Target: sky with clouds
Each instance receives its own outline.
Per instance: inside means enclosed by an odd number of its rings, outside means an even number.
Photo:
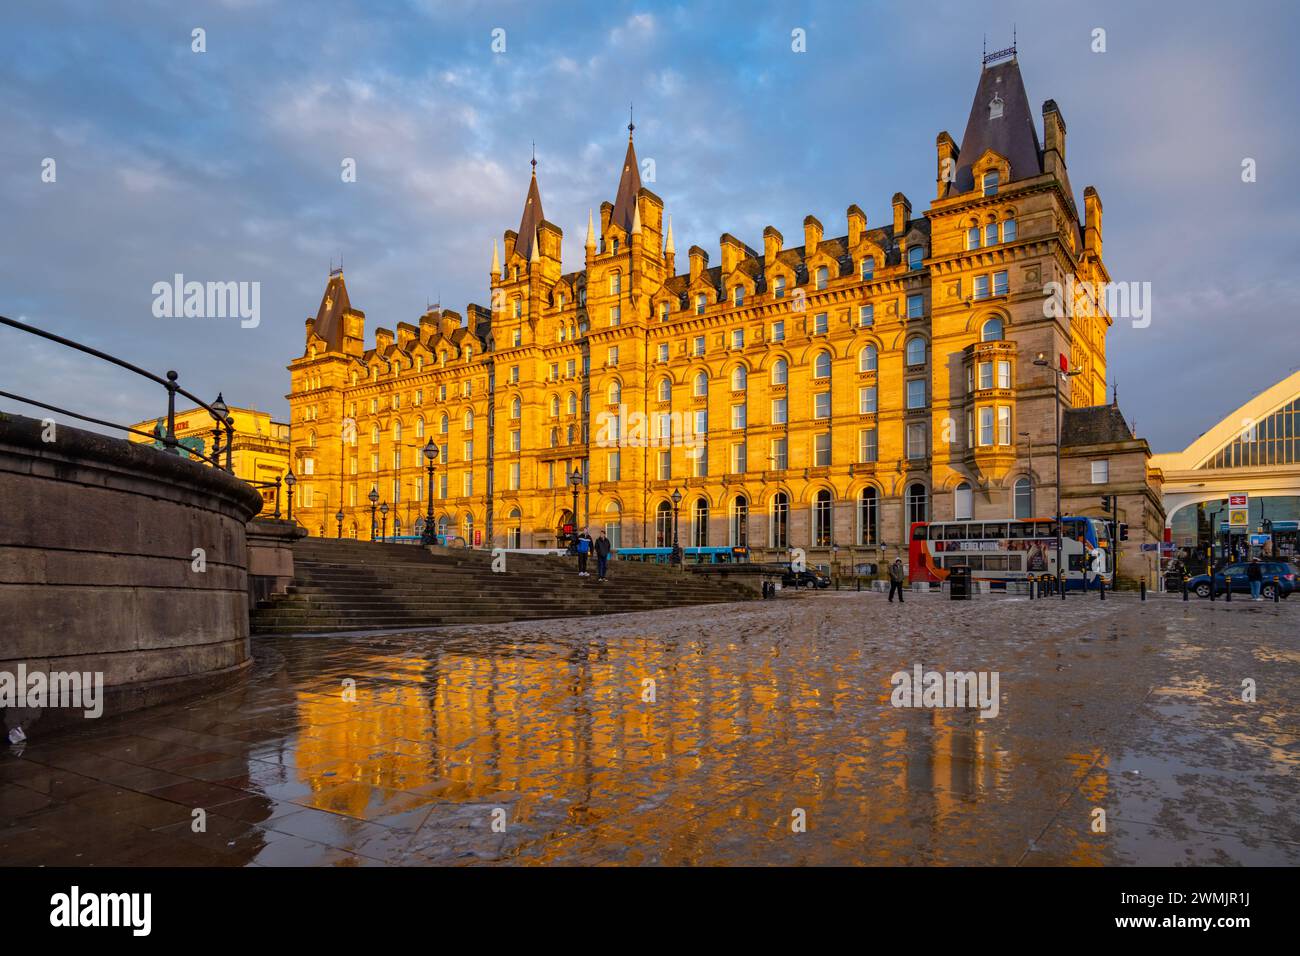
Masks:
[[[0,312],[162,371],[172,367],[195,393],[287,416],[285,363],[302,351],[303,321],[317,309],[331,260],[343,259],[351,300],[373,327],[415,321],[430,300],[463,313],[467,302],[486,303],[492,241],[519,222],[534,140],[545,215],[564,229],[565,269],[579,268],[588,210],[615,196],[630,101],[635,103],[638,156],[655,161],[655,190],[672,216],[678,250],[697,243],[714,253],[722,231],[759,248],[766,224],[797,237],[809,212],[839,236],[848,204],[860,204],[873,225],[888,221],[892,193],[906,192],[919,214],[933,194],[935,136],[944,129],[960,140],[976,87],[985,33],[991,50],[1008,45],[1015,24],[1022,72],[1037,120],[1042,100],[1056,99],[1068,126],[1067,162],[1075,191],[1095,184],[1105,205],[1105,260],[1114,280],[1152,283],[1151,326],[1117,321],[1107,341],[1111,375],[1125,412],[1157,452],[1181,448],[1242,402],[1300,366],[1300,331],[1288,305],[1300,291],[1300,195],[1295,188],[1298,9],[1292,4],[968,2],[580,3],[373,0],[369,2],[5,0],[0,65]],[[158,390],[121,371],[0,327],[0,388],[129,424],[166,410]],[[261,325],[242,329],[237,319],[154,318],[152,286],[178,273],[191,280],[260,282]],[[791,52],[792,29],[806,30],[807,52]],[[343,183],[340,162],[356,159],[357,182]],[[1256,160],[1257,182],[1241,182],[1244,157]],[[206,53],[191,51],[193,28],[206,31]],[[1095,28],[1106,29],[1106,52],[1092,52]],[[42,182],[44,159],[56,160],[56,182]],[[505,52],[492,52],[495,29],[505,30]]]

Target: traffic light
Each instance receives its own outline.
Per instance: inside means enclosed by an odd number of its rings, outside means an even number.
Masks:
[[[1125,523],[1119,523],[1119,540],[1126,541],[1129,539],[1129,526]]]
[[[1102,496],[1101,499],[1102,507],[1103,511],[1111,511],[1111,496]]]
[[[1266,518],[1262,520],[1262,531],[1267,534],[1272,532],[1272,520]]]

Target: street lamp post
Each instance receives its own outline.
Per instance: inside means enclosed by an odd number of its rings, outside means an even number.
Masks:
[[[376,488],[373,487],[367,497],[371,504],[372,518],[371,541],[375,541],[378,528],[377,515],[377,505],[379,496]]]
[[[1054,397],[1055,457],[1056,538],[1057,574],[1062,600],[1065,600],[1065,570],[1062,566],[1063,552],[1063,536],[1061,498],[1061,442],[1060,438],[1061,418],[1061,409],[1060,386],[1062,379],[1066,376],[1079,374],[1080,370],[1063,369],[1058,372],[1053,371],[1054,387]],[[1052,368],[1045,353],[1039,352],[1032,363],[1037,366]]]
[[[434,473],[435,463],[438,456],[438,446],[430,438],[423,450],[423,454],[427,462],[427,474],[428,493],[427,508],[421,543],[427,546],[437,543],[432,510]]]
[[[572,502],[573,530],[570,543],[571,553],[576,553],[577,549],[578,525],[578,494],[582,479],[580,470],[576,466],[569,479],[572,489]]]
[[[288,507],[287,510],[287,519],[291,524],[293,521],[294,486],[298,480],[290,468],[284,478],[284,482],[287,488]]]
[[[381,525],[380,540],[383,541],[386,537],[386,521],[389,508],[387,501],[381,505],[379,509],[381,516]]]
[[[226,470],[230,472],[230,450],[229,445],[232,440],[229,410],[223,399],[223,393],[220,392],[210,408],[217,423],[214,428],[215,440],[213,459],[214,467],[221,468],[220,460],[221,444],[221,426],[226,424],[227,432],[226,459],[227,463]]]
[[[341,509],[336,513],[337,529],[337,536],[340,540],[342,536],[343,521],[345,516],[343,510]]]
[[[683,555],[679,544],[678,529],[678,520],[679,508],[682,497],[680,489],[675,489],[671,497],[673,508],[673,536],[670,560],[673,565],[681,567]]]

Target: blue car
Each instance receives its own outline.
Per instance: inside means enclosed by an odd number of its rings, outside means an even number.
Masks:
[[[1296,569],[1288,563],[1279,561],[1260,561],[1262,576],[1262,596],[1271,602],[1275,586],[1281,598],[1287,598],[1296,586]],[[1222,595],[1227,591],[1227,579],[1231,577],[1231,589],[1233,593],[1250,593],[1250,583],[1247,577],[1248,563],[1237,562],[1225,566],[1214,574],[1214,589],[1217,594]],[[1202,574],[1188,579],[1187,588],[1199,597],[1208,598],[1211,592],[1210,576]]]

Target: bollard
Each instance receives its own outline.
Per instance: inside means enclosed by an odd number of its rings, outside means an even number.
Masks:
[[[1209,583],[1210,593],[1210,599],[1213,603],[1217,598],[1217,579],[1211,570]]]
[[[1185,603],[1189,600],[1189,594],[1187,586],[1187,578],[1186,574],[1181,574],[1181,582],[1182,598]]]
[[[1100,600],[1104,601],[1106,598],[1106,586],[1104,577],[1098,574],[1098,583]]]
[[[856,578],[856,591],[861,592],[861,577],[859,574]]]
[[[1028,594],[1030,601],[1035,600],[1035,580],[1034,575],[1031,574],[1027,576]]]
[[[1279,603],[1280,599],[1280,578],[1276,575],[1274,578],[1274,582],[1273,603]]]
[[[1143,578],[1140,583],[1140,600],[1145,601],[1146,599],[1147,591],[1145,578]]]
[[[1231,575],[1225,575],[1225,601],[1231,602],[1232,598],[1232,580]]]

